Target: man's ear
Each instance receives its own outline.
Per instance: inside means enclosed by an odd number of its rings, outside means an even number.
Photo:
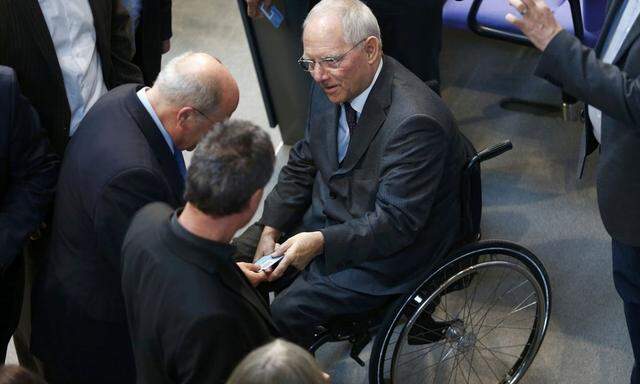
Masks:
[[[188,107],[183,107],[177,111],[176,116],[176,124],[177,128],[181,131],[188,129],[189,124],[188,121],[193,113],[193,112],[192,108]]]
[[[264,190],[265,189],[261,188],[254,192],[254,193],[251,197],[248,204],[250,208],[254,213],[257,209],[261,201],[263,194]]]
[[[371,36],[367,38],[367,39],[364,43],[364,49],[367,55],[367,59],[369,63],[373,63],[377,57],[380,50],[380,40],[373,36]]]

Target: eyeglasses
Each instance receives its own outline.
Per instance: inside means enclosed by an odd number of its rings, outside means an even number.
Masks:
[[[202,112],[198,109],[194,107],[190,107],[197,112],[211,123],[214,124],[216,123],[208,117]]]
[[[320,65],[323,69],[334,70],[339,68],[341,61],[345,58],[347,54],[354,50],[357,46],[367,40],[365,38],[354,45],[352,48],[340,55],[334,56],[328,56],[320,59],[316,61],[314,60],[306,59],[302,57],[298,60],[298,63],[303,70],[307,72],[312,72],[316,69],[316,64]]]

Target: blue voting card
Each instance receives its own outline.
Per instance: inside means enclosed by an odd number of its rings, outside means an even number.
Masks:
[[[259,6],[261,12],[272,24],[275,28],[279,28],[284,18],[283,14],[280,12],[276,6],[272,4],[268,12],[265,8],[263,1]]]

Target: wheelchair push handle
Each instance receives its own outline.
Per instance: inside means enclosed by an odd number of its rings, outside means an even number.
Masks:
[[[506,140],[502,142],[485,149],[477,153],[470,161],[468,167],[469,168],[473,167],[476,164],[496,157],[514,148],[511,140]]]

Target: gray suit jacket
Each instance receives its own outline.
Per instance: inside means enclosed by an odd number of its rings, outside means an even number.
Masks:
[[[604,225],[611,236],[617,240],[632,246],[640,246],[640,173],[637,169],[640,164],[640,38],[640,19],[635,21],[612,65],[604,64],[600,59],[604,41],[610,30],[616,13],[624,1],[613,0],[610,4],[600,40],[596,46],[595,51],[582,45],[575,37],[565,31],[557,35],[550,43],[544,52],[535,73],[560,87],[570,94],[602,110],[601,154],[598,167],[597,187],[599,208]],[[583,169],[584,157],[593,151],[597,146],[590,123],[587,117],[582,150],[580,173]]]
[[[309,268],[328,275],[339,286],[370,294],[393,294],[406,292],[414,286],[418,278],[444,256],[460,235],[460,179],[465,160],[463,142],[450,112],[441,99],[416,77],[391,57],[385,56],[382,70],[366,102],[343,163],[339,165],[337,159],[337,131],[338,107],[330,102],[319,87],[312,87],[309,117],[304,139],[298,142],[292,149],[288,163],[281,172],[277,185],[267,199],[261,223],[290,233],[296,230],[321,230],[325,238],[324,254],[314,260]]]

